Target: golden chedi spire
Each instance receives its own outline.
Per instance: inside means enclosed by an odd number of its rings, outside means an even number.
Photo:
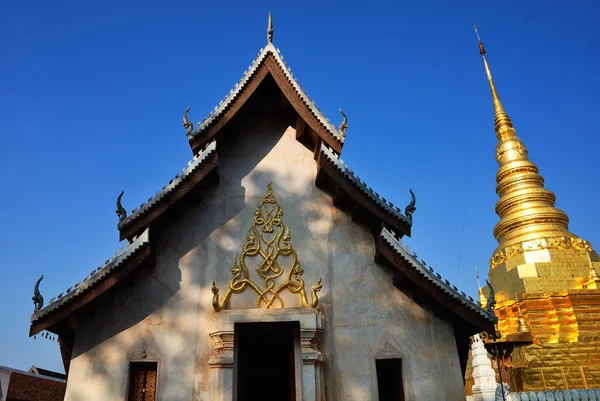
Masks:
[[[588,281],[584,284],[584,288],[593,289],[600,289],[600,276],[597,271],[594,265],[592,263],[590,266],[590,273]]]
[[[523,345],[518,353],[513,353],[513,366],[510,377],[515,377],[516,391],[534,391],[565,388],[577,389],[588,386],[580,384],[584,369],[586,376],[600,381],[600,371],[590,371],[588,367],[597,366],[600,359],[597,322],[600,303],[599,277],[600,267],[600,256],[595,253],[588,242],[569,232],[567,215],[555,207],[556,196],[544,187],[544,180],[535,164],[530,160],[524,142],[517,136],[513,123],[501,103],[482,42],[476,34],[491,92],[495,117],[497,174],[496,189],[499,199],[496,204],[496,212],[501,219],[494,228],[494,235],[499,244],[491,259],[487,281],[493,285],[496,302],[495,313],[498,318],[498,329],[506,338],[521,344],[535,342],[534,346]],[[544,378],[544,374],[563,378],[562,383],[550,384]],[[483,293],[487,294],[488,288],[483,287]],[[528,318],[523,317],[522,307]]]
[[[495,129],[498,142],[496,148],[496,157],[499,167],[496,177],[497,184],[496,191],[500,198],[496,205],[496,212],[501,219],[494,228],[494,235],[499,245],[491,261],[492,269],[514,253],[521,253],[529,241],[547,241],[567,247],[576,242],[583,248],[590,247],[588,243],[570,233],[568,229],[569,220],[567,214],[554,206],[556,197],[552,192],[544,188],[544,181],[536,164],[529,160],[527,149],[521,139],[516,136],[516,131],[500,100],[486,57],[486,53],[475,25],[474,26],[490,87],[495,113]],[[513,245],[510,251],[505,250]]]
[[[484,294],[482,289],[480,281],[480,277],[478,273],[478,269],[476,265],[475,269],[476,271],[476,275],[478,286],[478,292],[479,302],[482,307],[485,308],[487,304],[487,299]]]

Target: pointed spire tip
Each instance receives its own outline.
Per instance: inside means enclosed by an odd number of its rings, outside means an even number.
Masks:
[[[477,25],[473,23],[473,27],[476,34],[479,46],[480,54],[484,57],[486,53],[481,40],[478,32]]]
[[[268,22],[267,37],[268,43],[272,43],[274,32],[272,20],[272,15],[270,11],[268,17]]]

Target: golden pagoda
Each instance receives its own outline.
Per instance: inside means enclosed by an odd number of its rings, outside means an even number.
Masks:
[[[600,258],[589,243],[569,231],[567,214],[555,207],[556,194],[544,188],[544,181],[536,164],[529,160],[527,148],[519,137],[500,100],[486,57],[486,53],[475,27],[480,50],[491,91],[495,115],[495,130],[498,141],[495,155],[499,166],[496,176],[496,191],[500,198],[494,207],[500,219],[494,228],[494,235],[499,243],[490,260],[489,281],[495,292],[496,306],[495,312],[499,319],[498,328],[503,337],[514,334],[527,328],[531,333],[534,344],[514,350],[509,376],[512,391],[534,391],[560,389],[600,388],[600,276]],[[490,289],[486,286],[483,293],[490,294]]]

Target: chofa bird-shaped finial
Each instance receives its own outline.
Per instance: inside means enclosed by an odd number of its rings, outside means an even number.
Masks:
[[[496,303],[495,296],[495,292],[489,281],[486,278],[486,283],[490,290],[490,294],[488,298],[487,304],[485,310],[488,312],[493,314],[494,312],[495,307]]]
[[[345,139],[347,128],[348,130],[348,122],[347,117],[340,107],[340,109],[339,110],[343,118],[343,119],[342,123],[338,126],[338,131]]]
[[[405,216],[411,220],[413,215],[416,210],[415,203],[416,205],[416,199],[415,195],[412,190],[413,189],[410,189],[410,193],[412,198],[411,202],[407,205],[405,209]]]
[[[122,190],[117,199],[116,203],[117,207],[116,212],[119,218],[119,223],[127,218],[127,213],[125,209],[121,204],[121,200],[124,194],[124,191]]]
[[[42,275],[37,281],[34,287],[34,294],[32,298],[32,299],[34,303],[34,313],[38,312],[43,306],[44,304],[44,300],[40,292],[39,291],[39,285],[42,280],[44,276]]]
[[[268,43],[272,43],[274,32],[271,12],[269,12],[268,21],[267,37]]]
[[[183,127],[184,127],[186,131],[186,135],[189,136],[192,134],[193,130],[193,125],[189,119],[188,118],[188,112],[190,111],[190,107],[189,105],[183,115]]]

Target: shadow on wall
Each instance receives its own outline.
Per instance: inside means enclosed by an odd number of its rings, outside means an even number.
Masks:
[[[291,191],[286,188],[287,194],[299,199],[298,214],[307,208],[311,210],[311,220],[330,218],[322,208],[315,207],[307,187],[314,187],[314,175],[303,182],[293,174],[284,177],[291,170],[284,155],[277,155],[283,164],[279,170],[272,165],[257,170],[257,166],[275,147],[289,127],[288,123],[265,115],[246,120],[239,136],[218,142],[220,184],[202,191],[202,204],[185,205],[173,215],[171,224],[157,238],[157,266],[140,270],[130,285],[117,291],[112,299],[103,300],[95,306],[92,315],[79,319],[72,359],[88,373],[83,376],[74,375],[77,382],[68,392],[71,400],[89,399],[90,388],[104,397],[120,396],[127,387],[128,367],[123,364],[124,358],[148,331],[162,331],[161,337],[170,343],[165,361],[168,371],[178,366],[186,366],[193,359],[194,369],[182,369],[182,375],[159,373],[159,380],[167,380],[170,387],[180,387],[182,396],[198,397],[208,384],[208,351],[196,349],[196,345],[210,342],[206,321],[212,314],[210,282],[218,278],[220,283],[227,283],[231,277],[231,268],[240,251],[251,223],[254,209],[261,200],[245,203],[249,187],[263,196],[267,183],[273,182],[275,191],[281,179],[292,180]],[[215,231],[219,231],[219,241],[206,241]],[[246,213],[240,224],[233,220],[242,213]],[[312,163],[312,152],[303,148]],[[283,222],[290,224],[287,211]],[[292,236],[292,246],[299,239]]]

